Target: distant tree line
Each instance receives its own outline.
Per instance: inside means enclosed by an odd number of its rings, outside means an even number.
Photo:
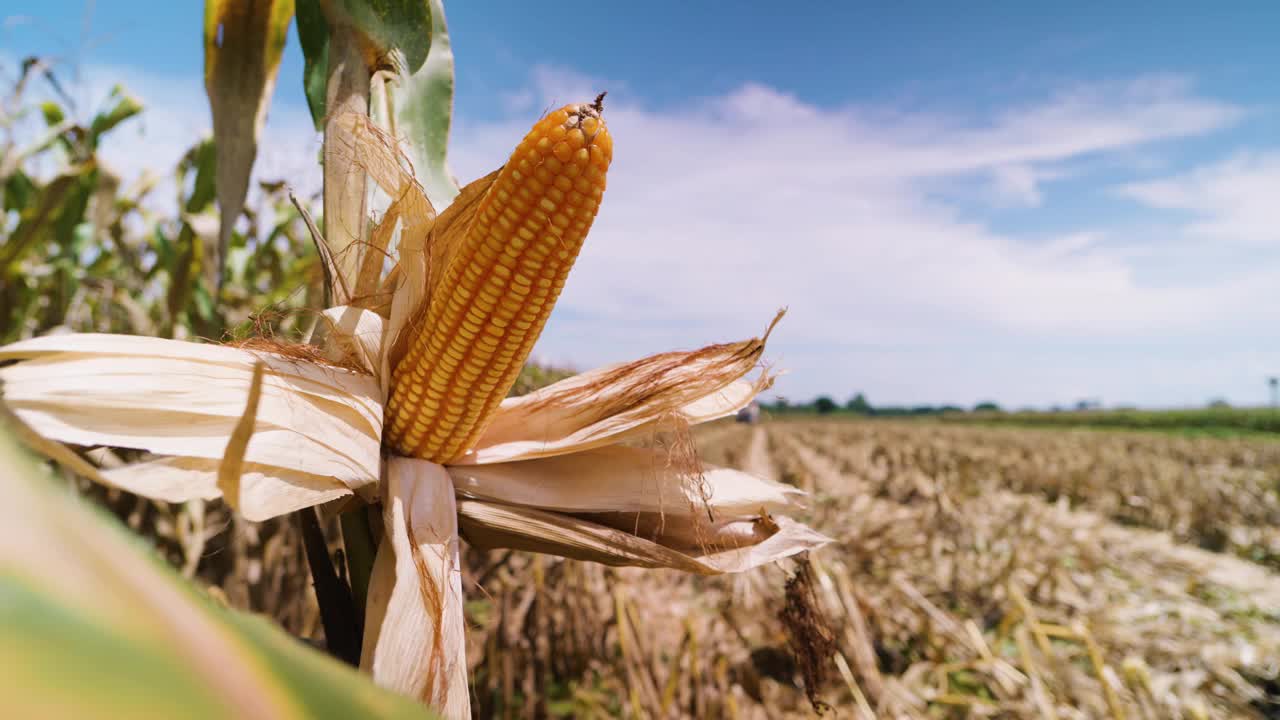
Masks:
[[[874,406],[868,401],[863,393],[858,393],[842,405],[827,395],[821,395],[808,402],[796,403],[783,398],[777,398],[774,402],[762,404],[764,409],[775,414],[841,414],[873,417],[894,417],[950,414],[970,412],[969,408],[956,405]],[[996,403],[987,401],[976,404],[971,410],[975,412],[1003,412]]]
[[[1227,436],[1249,433],[1280,434],[1280,407],[1233,407],[1225,399],[1213,398],[1202,407],[1149,410],[1120,406],[1104,409],[1098,399],[1085,399],[1068,406],[1056,406],[1046,409],[1005,409],[990,401],[979,402],[970,409],[955,405],[873,406],[861,392],[841,404],[828,395],[821,395],[810,401],[798,403],[782,398],[761,405],[763,410],[774,415],[822,415],[838,417],[934,417],[947,422],[1040,427],[1077,427],[1188,432]]]

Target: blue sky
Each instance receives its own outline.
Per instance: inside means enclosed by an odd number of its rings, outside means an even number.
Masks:
[[[970,403],[989,398],[1010,405],[1067,404],[1084,397],[1149,406],[1198,405],[1218,396],[1243,404],[1266,400],[1265,376],[1280,373],[1280,164],[1279,5],[1259,1],[1214,8],[1197,3],[1049,4],[818,4],[783,14],[771,3],[620,3],[590,8],[527,2],[468,2],[447,6],[458,67],[458,118],[451,163],[465,180],[496,167],[542,109],[609,89],[616,157],[600,219],[536,354],[580,367],[754,334],[783,304],[791,309],[768,352],[775,366],[789,370],[775,390],[793,398],[865,392],[873,403]],[[100,2],[82,35],[83,2],[45,0],[0,31],[0,59],[55,53],[81,72],[81,93],[91,99],[119,80],[148,103],[149,115],[107,155],[125,172],[168,167],[209,124],[202,94],[199,3]],[[266,134],[259,173],[313,187],[315,146],[300,92],[301,57],[291,36]]]

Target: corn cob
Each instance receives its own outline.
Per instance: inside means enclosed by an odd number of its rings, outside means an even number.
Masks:
[[[447,268],[438,295],[428,303],[425,322],[415,323],[405,356],[394,369],[386,422],[392,449],[401,454],[445,464],[468,451],[514,382],[548,317],[598,209],[612,152],[612,141],[601,115],[603,94],[593,105],[568,105],[542,118],[522,141],[481,200],[460,247]]]

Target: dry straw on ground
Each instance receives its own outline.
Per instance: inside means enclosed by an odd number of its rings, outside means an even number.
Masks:
[[[1179,542],[1173,534],[1113,521],[1117,477],[1149,486],[1154,510],[1147,525],[1157,527],[1182,511],[1155,509],[1212,469],[1247,494],[1259,471],[1269,474],[1280,447],[1267,442],[1187,439],[1154,435],[1045,432],[947,428],[915,423],[812,423],[712,426],[699,435],[706,459],[771,475],[818,493],[811,522],[837,536],[838,544],[812,554],[819,606],[836,632],[829,684],[819,692],[837,717],[1268,718],[1280,711],[1280,577],[1261,564]],[[640,573],[512,555],[485,559],[471,555],[473,619],[487,630],[473,635],[473,683],[481,712],[509,718],[559,713],[589,716],[770,718],[811,714],[782,620],[784,569],[766,568],[735,578],[692,578],[671,573]],[[1218,506],[1208,527],[1184,516],[1177,537],[1256,524],[1256,508]],[[1065,469],[1092,466],[1094,479]]]

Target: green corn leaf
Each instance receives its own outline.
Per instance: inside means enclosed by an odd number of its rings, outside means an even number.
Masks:
[[[296,0],[296,23],[299,41],[304,55],[304,69],[303,73],[304,89],[313,121],[317,130],[322,130],[324,125],[328,72],[328,58],[329,28],[322,9],[318,0]]]
[[[38,199],[23,209],[17,226],[7,240],[0,247],[0,271],[8,273],[17,262],[36,246],[38,241],[62,215],[63,209],[69,198],[73,198],[81,176],[86,171],[81,167],[74,167],[52,180],[40,190]]]
[[[366,41],[366,45],[380,55],[377,59],[380,65],[394,50],[402,54],[404,66],[400,71],[408,73],[416,72],[426,60],[431,46],[432,9],[428,0],[332,0],[331,8],[337,14],[336,21],[350,24]]]
[[[210,323],[216,318],[216,307],[210,294],[208,289],[203,285],[196,285],[192,291],[192,300],[198,319],[204,323]]]
[[[205,139],[188,151],[178,165],[178,177],[180,192],[184,192],[187,187],[186,178],[189,174],[193,174],[190,193],[184,198],[180,198],[180,203],[186,213],[195,214],[204,210],[215,199],[216,185],[216,149],[213,141]]]
[[[74,261],[83,247],[84,236],[77,231],[85,222],[90,200],[97,184],[96,169],[92,169],[77,176],[74,184],[63,199],[56,219],[49,228],[52,232],[58,255]]]
[[[161,225],[156,223],[151,234],[151,249],[156,253],[156,261],[147,273],[147,280],[151,279],[157,271],[171,269],[175,260],[175,252],[172,244]]]
[[[4,211],[20,211],[34,204],[35,199],[39,192],[38,187],[25,172],[17,171],[5,179],[3,207]]]
[[[416,176],[433,205],[439,210],[448,206],[460,191],[446,161],[453,107],[454,85],[454,60],[448,36],[442,0],[429,0],[431,7],[431,31],[430,50],[426,60],[418,70],[408,75],[401,75],[395,87],[391,89],[398,134],[406,140]]]
[[[40,109],[47,126],[54,126],[63,122],[66,118],[65,112],[61,106],[54,102],[50,101],[45,101],[40,104]]]
[[[316,129],[322,129],[326,112],[331,32],[348,32],[355,35],[362,50],[369,74],[381,69],[388,69],[406,76],[417,72],[427,60],[432,44],[432,3],[427,0],[332,0],[324,4],[319,0],[296,0],[297,29],[304,57],[304,88]]]
[[[265,621],[223,609],[178,576],[120,524],[53,483],[10,439],[8,422],[0,420],[0,485],[7,501],[0,505],[0,666],[0,716],[19,718],[73,717],[90,719],[157,718],[424,718],[428,712],[419,704],[376,687],[368,678],[310,648]]]
[[[126,93],[122,86],[116,85],[112,89],[107,99],[107,107],[97,114],[91,121],[89,131],[89,142],[92,149],[96,150],[100,137],[126,120],[137,115],[143,111],[143,105],[134,98]]]

